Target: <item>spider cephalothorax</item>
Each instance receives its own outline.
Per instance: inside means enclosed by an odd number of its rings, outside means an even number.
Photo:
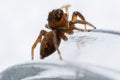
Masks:
[[[48,22],[47,28],[48,27],[52,29],[55,29],[57,27],[67,27],[68,25],[68,15],[65,13],[64,13],[62,9],[54,9],[50,12],[49,11],[48,20],[47,18]]]
[[[34,49],[39,42],[41,42],[40,51],[40,55],[41,57],[39,58],[43,59],[48,56],[55,52],[57,49],[59,56],[59,57],[62,61],[62,57],[59,49],[59,46],[62,38],[65,41],[69,39],[67,38],[66,34],[73,34],[74,32],[73,30],[85,31],[89,31],[86,29],[86,25],[88,25],[94,28],[95,30],[96,28],[95,26],[90,23],[86,21],[84,17],[81,13],[77,11],[73,12],[72,17],[72,19],[70,20],[68,20],[68,7],[70,7],[70,5],[65,5],[67,6],[62,6],[62,7],[58,9],[53,9],[50,13],[49,11],[48,18],[48,25],[47,23],[45,27],[51,30],[51,31],[48,32],[44,30],[41,30],[41,31],[37,39],[33,45],[32,48],[32,59],[34,59]],[[75,27],[75,24],[79,23],[77,24],[83,24],[85,25],[85,29],[84,30],[79,28]],[[66,13],[61,9],[65,8],[66,12]],[[80,17],[80,20],[76,18],[79,17]],[[44,38],[41,37],[44,36]]]

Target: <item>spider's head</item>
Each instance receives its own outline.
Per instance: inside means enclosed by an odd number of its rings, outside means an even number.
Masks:
[[[53,9],[50,13],[49,11],[48,19],[46,20],[50,21],[54,21],[52,20],[59,21],[61,19],[64,13],[63,10],[59,9]]]

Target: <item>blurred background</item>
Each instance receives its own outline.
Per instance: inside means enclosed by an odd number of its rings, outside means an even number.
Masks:
[[[62,5],[71,4],[70,10],[69,11],[70,15],[70,19],[73,12],[74,11],[79,11],[85,16],[86,20],[94,24],[97,28],[98,29],[103,29],[116,30],[120,31],[120,22],[119,24],[120,18],[120,5],[119,7],[120,1],[118,0],[0,0],[0,72],[6,68],[13,65],[29,61],[31,61],[31,47],[39,34],[39,33],[41,29],[45,29],[45,25],[47,22],[48,13],[53,9],[55,9],[61,7]],[[39,46],[37,46],[35,54],[38,55],[39,55]],[[36,60],[40,57],[39,56],[35,56],[37,57]]]

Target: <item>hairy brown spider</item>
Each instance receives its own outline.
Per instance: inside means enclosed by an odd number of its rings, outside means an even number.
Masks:
[[[41,30],[39,35],[32,47],[32,61],[34,58],[34,50],[36,46],[39,42],[41,42],[40,51],[40,55],[41,57],[39,58],[43,59],[48,56],[55,52],[57,49],[57,51],[59,55],[60,60],[62,60],[61,51],[60,53],[59,46],[62,38],[64,41],[68,40],[67,36],[64,34],[69,34],[69,35],[74,33],[73,30],[85,31],[89,31],[86,29],[86,25],[88,25],[94,28],[95,30],[96,28],[96,27],[90,23],[86,21],[84,17],[81,13],[77,11],[73,12],[72,16],[72,20],[69,21],[68,18],[68,7],[69,9],[70,5],[65,5],[58,9],[54,9],[50,12],[49,13],[48,17],[47,21],[48,19],[48,25],[47,23],[45,27],[51,30],[51,31],[48,32],[44,30]],[[83,24],[85,25],[85,29],[84,30],[79,28],[75,27],[75,24],[79,23],[77,24]],[[66,11],[66,13],[64,13],[62,9],[65,9]],[[81,19],[82,20],[78,20],[77,17],[80,17]],[[41,37],[44,36],[44,38]]]

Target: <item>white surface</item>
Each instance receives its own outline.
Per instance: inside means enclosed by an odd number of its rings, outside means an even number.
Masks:
[[[21,0],[15,1],[17,0],[1,0],[0,3],[0,72],[9,67],[13,65],[31,61],[31,47],[38,35],[41,29],[45,29],[44,26],[47,22],[47,20],[48,12],[52,10],[53,9],[58,8],[63,5],[67,4],[71,4],[72,5],[70,9],[70,13],[71,15],[73,11],[78,10],[85,16],[86,20],[92,23],[99,29],[105,29],[116,30],[120,31],[120,22],[119,24],[120,18],[120,14],[119,5],[120,1],[118,0],[99,0],[101,1],[95,0],[90,1],[88,0],[64,0],[66,1],[60,0],[56,0],[52,1],[48,0]],[[81,52],[80,59],[80,61],[89,63],[94,64],[96,64],[104,66],[120,71],[119,66],[120,68],[119,57],[120,57],[119,50],[119,44],[120,44],[119,40],[120,40],[118,36],[109,36],[103,35],[103,37],[99,40],[100,42],[91,46],[92,45],[88,45],[84,47],[82,49],[80,45]],[[65,48],[60,47],[61,51],[62,52],[67,54],[62,54],[64,59],[68,59],[69,60],[73,58],[76,59],[76,55],[70,54],[73,55],[69,57],[68,55],[69,48],[65,50],[63,49]],[[59,61],[58,56],[57,54],[54,54],[45,59],[45,61],[53,60]],[[66,42],[62,42],[61,46],[69,47],[71,46],[75,52],[77,48],[75,48],[76,44],[66,44]],[[39,57],[39,44],[35,50],[35,60],[37,61]],[[110,47],[105,50],[106,52],[101,54],[100,51],[101,51],[107,48],[105,47]],[[100,40],[104,40],[103,38],[105,38],[105,42]],[[95,47],[94,46],[98,45],[99,43],[99,46]],[[99,53],[94,53],[97,51]],[[102,44],[103,45],[105,46],[103,48]],[[108,40],[112,40],[112,42],[110,41]],[[113,46],[110,45],[112,44]],[[114,48],[112,47],[115,46]]]

